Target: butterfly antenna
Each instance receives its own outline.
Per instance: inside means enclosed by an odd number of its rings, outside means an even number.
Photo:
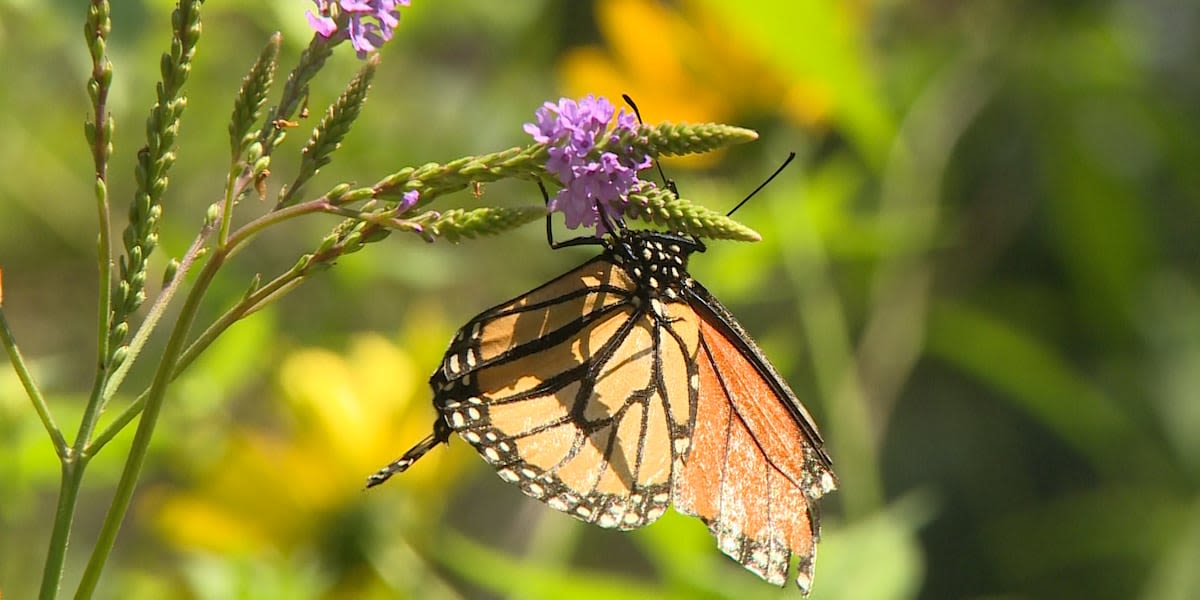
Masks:
[[[610,217],[602,204],[598,203],[597,202],[596,207],[600,221],[604,226],[607,232],[615,234],[619,231],[622,231],[627,227],[623,219],[619,217],[615,218]]]
[[[663,170],[659,161],[655,160],[654,163],[657,170],[666,187],[678,198],[679,194],[674,180],[667,178]],[[633,99],[627,94],[622,93],[622,98],[633,111],[638,120],[639,124],[644,125],[640,111]]]
[[[751,192],[735,206],[726,213],[726,217],[730,216],[760,191],[785,169],[795,157],[795,152],[790,152],[787,158],[770,176]]]

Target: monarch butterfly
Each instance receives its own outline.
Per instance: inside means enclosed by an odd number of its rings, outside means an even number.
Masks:
[[[554,243],[547,217],[547,236],[551,246],[600,245],[601,254],[539,287],[475,316],[454,335],[440,367],[430,379],[438,416],[431,435],[367,480],[369,488],[404,470],[454,432],[471,444],[504,480],[555,509],[606,528],[635,529],[657,520],[671,504],[680,513],[697,516],[707,524],[723,552],[770,583],[784,585],[793,553],[800,557],[796,584],[806,593],[812,584],[815,543],[819,535],[817,499],[837,486],[831,462],[811,416],[733,315],[687,272],[689,255],[707,249],[700,239],[682,234],[627,229],[621,221],[608,225],[609,234]]]

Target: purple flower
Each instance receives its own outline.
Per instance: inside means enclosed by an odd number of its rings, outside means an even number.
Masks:
[[[399,7],[406,7],[410,5],[411,0],[313,0],[318,12],[306,11],[306,17],[316,33],[326,38],[341,36],[341,39],[349,39],[361,59],[370,52],[376,50],[393,37],[395,27],[399,24]]]
[[[410,190],[403,193],[401,202],[398,203],[395,209],[395,213],[398,215],[405,213],[416,205],[419,199],[420,192],[417,190]]]
[[[629,147],[622,148],[617,145],[622,134],[636,131],[636,116],[623,110],[616,114],[615,124],[610,128],[616,110],[607,99],[590,95],[578,101],[564,97],[557,103],[547,102],[535,112],[536,123],[526,123],[524,129],[537,143],[549,144],[546,169],[558,177],[563,187],[549,203],[549,210],[565,214],[567,227],[573,229],[582,226],[597,226],[601,231],[607,227],[600,217],[600,206],[609,219],[618,218],[624,212],[625,196],[638,181],[637,171],[647,168],[653,163],[650,157]],[[603,152],[596,147],[602,144],[606,146]]]

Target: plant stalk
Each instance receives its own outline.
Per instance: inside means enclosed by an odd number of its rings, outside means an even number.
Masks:
[[[33,378],[19,350],[8,323],[2,307],[0,307],[0,342],[8,352],[11,363],[15,371],[53,443],[57,455],[61,458],[65,458],[68,454],[68,446],[60,430],[55,422],[45,399]]]
[[[53,527],[48,547],[39,596],[40,600],[53,600],[57,597],[64,567],[69,538],[83,473],[83,464],[72,457],[62,461],[62,478]]]
[[[140,420],[120,479],[113,499],[102,525],[99,537],[86,566],[75,599],[89,599],[94,594],[100,575],[115,544],[116,538],[128,509],[142,469],[165,397],[168,385],[175,375],[175,366],[203,297],[225,258],[224,249],[217,249],[201,271],[196,283],[188,295],[165,347],[152,384],[148,392]]]

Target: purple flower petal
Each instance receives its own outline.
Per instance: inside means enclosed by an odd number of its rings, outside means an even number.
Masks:
[[[311,11],[306,11],[305,15],[310,25],[314,31],[323,37],[328,38],[332,36],[337,30],[337,26],[333,19],[325,16],[314,15]]]
[[[416,205],[419,200],[420,192],[417,190],[408,190],[402,196],[402,201],[397,204],[395,211],[397,215],[405,213]]]
[[[623,212],[626,203],[624,196],[638,183],[637,172],[652,165],[652,159],[643,153],[639,154],[630,146],[620,154],[613,152],[622,135],[634,131],[637,125],[635,116],[622,110],[618,113],[607,99],[590,95],[579,100],[563,98],[556,103],[547,102],[535,112],[536,123],[526,123],[523,128],[538,143],[549,144],[546,169],[558,177],[563,187],[549,203],[550,211],[563,212],[568,229],[583,226],[605,227],[605,219],[600,218],[601,210],[608,219],[618,219]],[[597,154],[596,150],[602,140],[610,150]],[[615,125],[610,128],[615,113]]]
[[[399,7],[408,7],[411,0],[313,0],[319,14],[310,11],[305,13],[309,23],[317,33],[323,37],[329,38],[339,34],[342,39],[349,39],[360,58],[377,49],[392,38],[400,19]],[[336,21],[332,16],[336,4],[338,15]]]

